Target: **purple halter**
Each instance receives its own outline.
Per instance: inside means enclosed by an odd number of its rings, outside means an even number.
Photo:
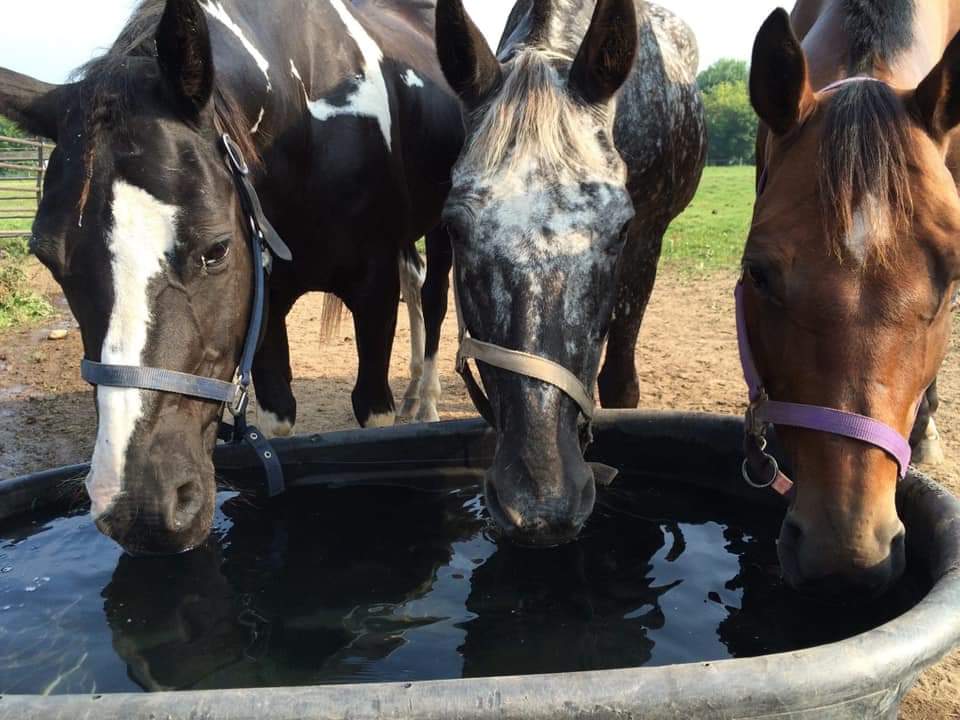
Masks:
[[[885,451],[898,463],[900,479],[906,475],[912,454],[909,442],[897,431],[884,423],[859,414],[818,406],[770,400],[756,369],[747,332],[743,301],[743,285],[741,280],[735,290],[738,345],[744,377],[748,386],[750,402],[746,417],[746,430],[748,441],[752,440],[772,470],[770,480],[758,484],[749,474],[750,458],[744,461],[743,474],[748,483],[758,487],[772,487],[782,494],[789,492],[794,484],[780,471],[775,459],[765,452],[766,447],[765,432],[770,425],[783,425],[824,432],[854,439],[872,445]]]

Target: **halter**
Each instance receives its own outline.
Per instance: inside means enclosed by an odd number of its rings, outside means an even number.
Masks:
[[[290,251],[265,216],[257,194],[249,178],[249,168],[239,147],[227,133],[221,138],[226,163],[236,186],[243,211],[249,223],[248,239],[253,262],[253,296],[249,321],[239,364],[232,382],[159,368],[103,364],[84,358],[81,362],[81,377],[92,385],[119,388],[131,388],[170,393],[222,403],[219,438],[234,444],[247,443],[261,460],[266,476],[268,498],[283,493],[284,483],[282,467],[269,442],[256,427],[246,422],[253,359],[260,343],[266,313],[266,280],[271,270],[274,256],[286,261],[293,259]],[[224,407],[233,415],[233,425],[221,422]]]
[[[900,480],[904,478],[908,470],[912,452],[909,442],[898,431],[886,424],[870,417],[826,407],[770,400],[755,365],[747,331],[743,299],[743,282],[742,277],[735,289],[737,336],[740,360],[749,393],[750,402],[745,419],[745,459],[742,466],[742,474],[747,484],[760,489],[771,487],[781,495],[789,495],[795,484],[781,471],[776,459],[766,451],[767,446],[766,433],[770,426],[781,425],[812,430],[855,439],[883,450],[897,462]],[[822,89],[821,94],[855,82],[884,82],[876,78],[859,76],[836,81]],[[767,172],[765,167],[758,180],[757,194],[762,194],[767,178]],[[767,480],[757,481],[752,478],[766,468]]]
[[[490,400],[475,378],[467,362],[471,359],[555,386],[576,402],[580,411],[589,423],[593,420],[595,403],[592,394],[575,374],[558,363],[536,355],[506,348],[470,337],[462,311],[456,270],[453,281],[456,311],[458,323],[458,351],[456,359],[456,369],[465,382],[468,392],[478,411],[493,428],[497,427]]]

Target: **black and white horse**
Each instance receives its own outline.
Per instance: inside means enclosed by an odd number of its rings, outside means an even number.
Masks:
[[[493,54],[458,0],[439,0],[437,11],[437,46],[443,72],[464,103],[468,139],[453,172],[453,185],[443,216],[452,238],[456,281],[466,340],[486,347],[478,364],[498,434],[495,462],[485,482],[489,511],[510,536],[524,543],[549,544],[572,539],[592,511],[596,481],[582,454],[590,433],[581,416],[589,414],[605,340],[606,360],[599,378],[600,401],[606,407],[635,407],[639,399],[634,353],[641,321],[652,290],[664,231],[693,197],[704,164],[706,139],[702,106],[696,85],[697,47],[689,28],[669,12],[640,0],[518,0],[509,18],[497,56]],[[539,358],[552,361],[553,368],[536,365],[549,382],[509,369],[521,363],[527,368]]]
[[[262,406],[275,415],[275,426],[288,429],[295,419],[284,318],[296,299],[309,289],[336,293],[354,313],[360,367],[352,405],[364,426],[393,422],[394,405],[387,379],[402,275],[415,279],[422,271],[413,243],[437,225],[463,132],[458,103],[445,84],[433,49],[433,2],[323,0],[316,2],[237,0],[143,0],[111,50],[82,71],[77,81],[56,87],[0,69],[0,110],[30,131],[56,140],[31,248],[61,284],[81,328],[86,358],[114,365],[149,366],[230,381],[236,369],[251,307],[252,260],[245,248],[246,223],[219,139],[228,132],[246,154],[267,215],[293,251],[293,263],[275,261],[269,291],[269,323],[253,372]],[[178,552],[206,538],[212,521],[215,490],[211,453],[217,437],[218,404],[168,393],[102,386],[97,390],[98,432],[87,486],[99,528],[135,553]],[[417,280],[405,289],[421,349],[423,340]],[[430,383],[421,415],[435,416],[435,389]],[[446,277],[429,284],[441,296],[431,307],[445,307]],[[419,400],[419,380],[415,376],[410,400]]]

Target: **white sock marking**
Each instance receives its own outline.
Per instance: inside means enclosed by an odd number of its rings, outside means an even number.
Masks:
[[[432,356],[425,358],[421,388],[421,398],[420,407],[417,419],[422,422],[439,422],[438,405],[442,391],[436,357]]]
[[[287,437],[291,435],[293,431],[294,425],[290,422],[286,420],[282,420],[276,415],[268,410],[258,406],[257,408],[258,420],[261,430],[269,437]]]
[[[392,413],[375,413],[370,416],[364,427],[369,429],[391,427],[395,424],[395,415]]]
[[[113,186],[113,227],[107,239],[108,247],[112,256],[111,265],[115,298],[101,354],[103,363],[135,366],[143,364],[143,354],[152,317],[147,291],[150,280],[162,273],[167,255],[175,249],[177,208],[163,203],[142,189],[118,179]],[[96,393],[99,415],[97,436],[86,487],[92,503],[92,515],[97,518],[108,511],[123,490],[125,460],[131,438],[143,411],[143,392],[137,389],[100,387]]]
[[[400,415],[401,419],[410,419],[418,412],[425,351],[425,325],[423,313],[421,292],[425,280],[423,267],[402,257],[398,260],[402,293],[409,314],[411,348],[410,353],[410,383],[405,393]]]

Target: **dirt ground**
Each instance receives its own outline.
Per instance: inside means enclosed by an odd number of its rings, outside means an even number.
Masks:
[[[96,417],[90,392],[79,376],[78,364],[83,352],[78,331],[45,271],[38,267],[31,271],[33,283],[53,297],[61,314],[40,326],[0,332],[0,478],[7,478],[44,468],[86,461],[93,445]],[[721,275],[694,279],[669,270],[662,270],[641,336],[636,359],[641,370],[641,403],[644,408],[694,410],[742,413],[745,392],[736,352],[732,298],[733,276]],[[289,320],[295,392],[300,409],[297,433],[314,432],[355,427],[350,400],[356,365],[352,324],[346,316],[337,335],[323,342],[320,337],[321,296],[307,296],[296,306]],[[901,717],[905,720],[960,719],[960,656],[959,652],[923,675],[905,702]],[[957,354],[960,333],[955,333],[953,348],[940,377],[941,407],[938,420],[948,461],[933,473],[954,492],[960,492],[960,367]],[[456,322],[448,316],[440,352],[443,389],[440,416],[445,419],[475,414],[454,368]],[[409,325],[402,307],[394,351],[391,383],[398,401],[407,384],[409,356]],[[67,329],[67,337],[51,340],[51,331]]]

